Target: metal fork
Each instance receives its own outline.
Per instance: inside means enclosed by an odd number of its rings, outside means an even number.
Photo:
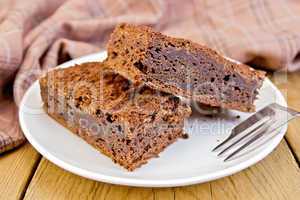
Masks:
[[[300,117],[300,112],[294,110],[280,105],[276,103],[273,103],[260,110],[238,125],[232,129],[231,134],[225,140],[215,147],[212,151],[214,152],[219,151],[218,156],[224,155],[229,152],[231,153],[225,157],[224,161],[227,161],[231,159],[248,146],[261,138],[266,135],[271,134],[278,130],[281,127],[296,117]],[[231,149],[234,152],[230,152]]]

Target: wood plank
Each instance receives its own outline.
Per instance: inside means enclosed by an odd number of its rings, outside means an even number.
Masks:
[[[107,199],[105,200],[113,199],[111,200],[120,199],[153,199],[153,193],[151,188],[140,188],[120,186],[108,184],[97,182],[83,178],[65,171],[51,163],[43,158],[29,186],[26,194],[24,199],[36,200],[45,199]]]
[[[154,195],[154,199],[157,200],[174,200],[175,196],[175,189],[173,188],[155,188],[154,190],[153,188]]]
[[[203,183],[205,184],[200,184],[182,187],[177,187],[175,190],[175,199],[178,200],[210,200],[212,199],[212,195],[211,190],[212,192],[211,184],[209,183]]]
[[[25,198],[29,200],[40,199],[177,199],[196,199],[220,199],[224,200],[229,199],[288,199],[292,200],[300,196],[300,176],[299,169],[285,141],[284,140],[272,154],[262,161],[254,166],[235,175],[208,183],[184,187],[170,188],[142,188],[119,186],[92,181],[72,174],[63,170],[43,158],[28,188]]]
[[[40,155],[36,152],[30,144],[26,144],[19,148],[9,152],[5,153],[0,156],[0,199],[6,199],[4,200],[15,199],[19,199],[24,193],[32,175],[33,175],[35,169],[40,159]]]
[[[280,89],[283,94],[286,98],[289,106],[299,111],[300,111],[300,72],[287,73],[281,72],[283,73],[276,73],[272,76],[272,80]],[[300,133],[299,135],[300,127],[300,118],[297,118],[290,122],[289,123],[289,127],[286,136],[286,138],[291,148],[295,155],[298,162],[299,164],[300,158]]]
[[[282,141],[281,143],[273,153],[262,161],[255,165],[241,172],[227,178],[211,182],[212,188],[213,199],[231,200],[238,199],[245,199],[249,200],[254,199],[283,199],[294,200],[299,199],[300,193],[300,171],[285,141]]]

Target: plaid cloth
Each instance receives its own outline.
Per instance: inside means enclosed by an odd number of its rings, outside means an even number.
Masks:
[[[232,0],[228,1],[220,0],[116,0],[50,0],[0,0],[0,128],[0,153],[13,148],[25,141],[24,137],[19,128],[17,116],[17,107],[26,89],[44,71],[64,61],[104,49],[109,35],[115,25],[121,22],[150,25],[156,29],[170,35],[189,39],[210,46],[225,55],[245,63],[271,70],[286,69],[292,71],[300,68],[300,30],[299,26],[300,18],[300,2],[295,0]]]

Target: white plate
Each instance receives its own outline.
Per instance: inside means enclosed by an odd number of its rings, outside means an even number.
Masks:
[[[161,153],[159,158],[152,159],[145,165],[133,172],[129,172],[115,164],[107,157],[103,155],[75,135],[70,132],[52,119],[43,111],[38,82],[35,82],[26,93],[21,103],[19,115],[20,122],[23,132],[30,143],[45,157],[52,162],[66,170],[90,179],[116,184],[135,186],[152,187],[166,187],[187,185],[204,182],[227,176],[242,170],[254,164],[262,159],[266,156],[278,145],[287,129],[287,126],[282,127],[279,133],[269,141],[261,145],[250,152],[231,161],[225,163],[219,158],[211,150],[217,143],[227,137],[232,127],[249,116],[249,113],[243,113],[235,111],[229,111],[226,117],[209,118],[193,115],[187,122],[185,128],[191,137],[185,140],[180,140],[167,148],[164,152]],[[286,106],[286,102],[277,88],[273,85],[269,79],[266,79],[260,92],[259,99],[255,102],[258,109],[270,103],[275,102]],[[60,67],[68,67],[73,65],[89,61],[102,61],[106,56],[106,52],[90,55],[65,63]],[[242,117],[239,119],[235,118],[238,114]]]

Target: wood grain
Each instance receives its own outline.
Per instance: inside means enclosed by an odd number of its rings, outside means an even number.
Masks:
[[[183,200],[211,200],[212,198],[212,192],[211,183],[202,183],[204,184],[190,185],[192,186],[179,187],[175,188],[175,192],[174,199]]]
[[[63,170],[43,158],[30,184],[24,199],[28,199],[32,200],[37,199],[37,200],[44,199],[57,199],[55,200],[64,199],[107,199],[105,200],[114,199],[149,199],[153,200],[153,194],[151,188],[145,188],[137,189],[139,188],[121,186],[106,184],[90,180],[74,175]]]
[[[18,199],[23,196],[24,193],[32,175],[33,175],[35,169],[40,159],[40,155],[32,148],[30,144],[26,144],[19,148],[1,155],[0,158],[0,199],[6,199],[4,200],[14,199]]]
[[[277,86],[278,86],[284,96],[286,97],[289,107],[293,108],[299,111],[300,111],[300,72],[294,72],[292,73],[275,73],[271,78],[273,82]],[[299,166],[300,156],[300,118],[297,118],[290,122],[289,123],[289,127],[286,136],[287,141],[295,155]]]
[[[224,200],[229,199],[245,199],[249,200],[254,199],[283,199],[296,200],[300,195],[300,174],[299,169],[285,141],[282,141],[278,148],[269,156],[264,160],[254,166],[235,175],[208,183],[189,186],[185,187],[169,188],[138,188],[112,185],[93,181],[77,176],[63,170],[43,158],[28,188],[25,199],[29,200],[40,199],[135,199],[177,199],[181,200],[216,199],[220,199]]]
[[[273,153],[261,162],[239,173],[224,179],[219,180],[212,182],[212,193],[214,199],[230,200],[237,199],[245,199],[249,200],[254,199],[281,199],[295,200],[299,198],[300,194],[300,171],[285,141],[282,141],[281,143]]]

